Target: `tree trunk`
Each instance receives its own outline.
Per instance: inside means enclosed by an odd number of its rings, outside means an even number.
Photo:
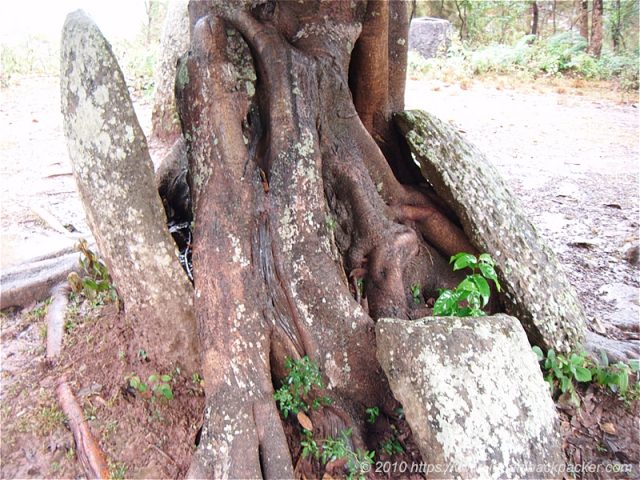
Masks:
[[[603,36],[603,0],[593,0],[592,15],[592,26],[589,50],[590,53],[598,57],[600,56],[602,48]]]
[[[189,31],[188,0],[174,0],[169,4],[162,35],[160,60],[155,76],[156,89],[152,114],[152,136],[170,145],[181,135],[181,129],[175,103],[175,95],[174,91],[177,61],[180,57],[188,51],[189,45]]]
[[[424,313],[412,300],[409,287],[419,283],[428,299],[440,287],[455,283],[444,256],[473,249],[454,218],[449,218],[424,188],[400,183],[393,171],[408,171],[408,162],[390,125],[391,113],[403,108],[403,90],[409,8],[404,2],[371,2],[367,5],[361,2],[265,2],[253,8],[242,2],[231,5],[192,3],[190,9],[192,28],[191,51],[179,67],[176,84],[179,111],[187,146],[195,222],[193,253],[196,313],[202,345],[207,404],[201,440],[189,476],[291,477],[292,461],[272,393],[285,372],[284,359],[307,356],[320,366],[332,405],[310,413],[315,438],[337,437],[344,429],[353,428],[353,447],[366,447],[365,407],[376,406],[390,414],[396,405],[375,356],[374,320],[386,316],[408,318]],[[374,137],[390,157],[385,157]]]
[[[588,0],[580,0],[579,3],[579,26],[580,35],[588,41],[589,39],[589,30],[588,7]]]
[[[536,0],[531,1],[531,17],[532,15],[530,34],[533,35],[537,35],[538,33],[539,15],[539,8]]]

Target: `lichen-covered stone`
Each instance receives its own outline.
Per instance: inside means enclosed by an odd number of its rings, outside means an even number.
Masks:
[[[416,321],[380,319],[376,327],[377,357],[386,374],[395,397],[402,403],[405,415],[427,465],[427,478],[559,478],[564,462],[555,407],[524,331],[516,318],[501,314],[490,317],[429,317]]]
[[[190,39],[188,5],[188,0],[173,0],[169,4],[162,35],[160,60],[155,75],[156,89],[152,114],[152,136],[171,142],[181,135],[181,130],[176,105],[174,89],[178,59],[188,51]]]
[[[193,313],[192,288],[177,259],[175,246],[165,226],[166,220],[155,185],[153,168],[144,134],[137,120],[124,78],[109,44],[97,27],[81,10],[68,15],[64,25],[61,49],[61,95],[65,134],[74,174],[90,227],[101,253],[105,258],[126,312],[136,331],[135,345],[146,350],[153,359],[163,363],[178,362],[188,367],[196,366],[196,328]]]
[[[440,196],[458,216],[469,239],[479,251],[490,253],[495,260],[501,283],[505,291],[503,298],[507,312],[520,319],[531,341],[543,347],[565,352],[575,348],[585,339],[585,315],[574,289],[569,283],[555,255],[540,237],[497,171],[481,152],[468,142],[451,126],[424,111],[407,111],[396,115],[396,121],[407,141],[413,155],[420,165],[424,176]]]

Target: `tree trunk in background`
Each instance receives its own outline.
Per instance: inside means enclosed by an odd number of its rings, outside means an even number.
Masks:
[[[603,36],[603,0],[593,0],[592,17],[592,28],[589,49],[590,53],[598,57],[600,56],[602,48]]]
[[[611,21],[611,32],[613,47],[614,51],[617,52],[621,46],[622,40],[622,21],[621,0],[614,0],[614,10],[612,15],[613,19]]]
[[[176,108],[174,91],[175,87],[176,68],[179,57],[187,52],[189,45],[189,29],[188,0],[174,0],[169,5],[162,34],[160,58],[155,77],[156,88],[152,113],[152,136],[168,144],[172,144],[181,134],[180,124]]]
[[[531,25],[530,34],[534,35],[538,35],[539,13],[539,8],[536,0],[531,1]]]
[[[589,41],[589,28],[588,5],[588,0],[579,0],[579,21],[578,19],[580,35],[588,41]]]

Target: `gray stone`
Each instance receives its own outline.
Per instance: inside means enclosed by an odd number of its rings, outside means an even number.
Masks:
[[[557,414],[550,393],[524,331],[516,318],[501,314],[490,317],[429,317],[416,321],[380,319],[376,327],[377,357],[388,378],[392,392],[403,406],[405,415],[427,466],[427,478],[560,478],[559,472],[564,465]]]
[[[42,300],[50,296],[52,288],[61,283],[66,281],[67,277],[70,272],[79,270],[79,254],[74,252],[51,258],[46,258],[4,270],[0,278],[0,309],[3,309],[16,306],[25,307],[31,303]]]
[[[61,48],[61,94],[65,136],[79,193],[100,253],[105,259],[126,313],[136,332],[134,343],[143,348],[156,360],[166,363],[176,361],[187,367],[196,367],[196,327],[193,312],[192,287],[179,263],[175,245],[166,228],[166,219],[155,185],[153,166],[149,154],[146,140],[135,114],[123,75],[108,43],[94,23],[81,10],[68,15],[64,25]]]
[[[443,19],[430,17],[421,17],[412,19],[409,32],[409,50],[413,50],[419,53],[426,59],[432,58],[444,55],[447,51],[451,43],[451,25],[449,21]]]
[[[520,319],[532,343],[548,349],[565,352],[578,348],[585,336],[585,314],[575,291],[568,281],[554,253],[539,236],[535,228],[522,211],[518,202],[496,169],[476,147],[467,142],[452,126],[423,111],[407,111],[397,115],[396,120],[424,176],[440,196],[457,215],[468,238],[479,251],[490,253],[495,260],[500,281],[505,291],[503,298],[506,311]]]
[[[175,82],[178,59],[188,51],[190,42],[188,0],[175,0],[169,3],[162,35],[160,60],[155,75],[155,82],[156,88],[152,113],[152,135],[168,142],[174,141],[181,133],[180,124],[175,101]]]

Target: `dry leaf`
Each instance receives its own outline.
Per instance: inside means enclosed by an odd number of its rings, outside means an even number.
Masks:
[[[616,430],[615,425],[609,422],[606,422],[602,424],[601,423],[600,427],[603,432],[613,435],[616,435]]]
[[[303,412],[301,411],[297,413],[297,419],[301,426],[305,429],[309,431],[313,431],[313,425],[311,421],[307,415]]]

